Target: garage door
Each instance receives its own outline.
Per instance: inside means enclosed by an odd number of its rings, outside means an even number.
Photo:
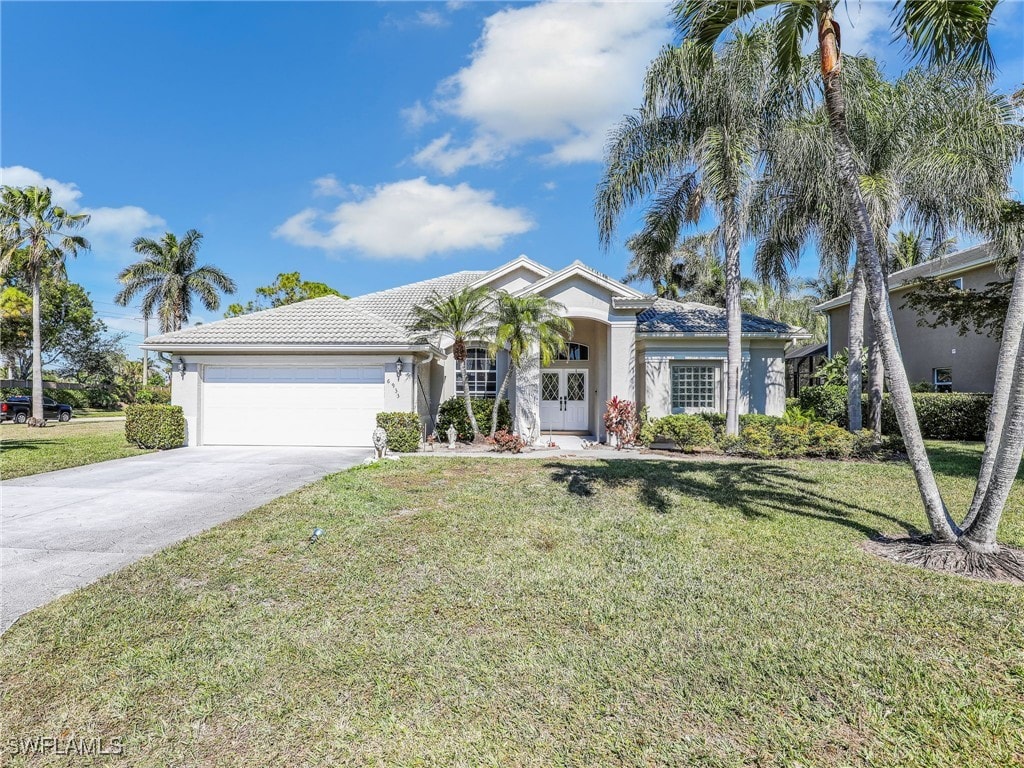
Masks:
[[[202,441],[209,445],[370,446],[376,413],[385,410],[384,366],[301,366],[277,367],[205,366],[203,377],[202,402]]]

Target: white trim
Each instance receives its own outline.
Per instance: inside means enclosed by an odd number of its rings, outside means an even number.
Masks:
[[[624,284],[594,270],[581,262],[577,260],[568,266],[514,293],[513,295],[520,296],[543,291],[572,277],[581,277],[612,292],[614,296],[638,299],[647,298],[644,294]]]
[[[721,339],[727,338],[727,334],[716,332],[637,332],[636,339],[647,339],[698,338]],[[767,332],[742,332],[740,338],[759,338],[784,340],[789,339],[793,340],[811,338],[811,334],[805,332],[801,333]]]
[[[149,351],[163,351],[171,354],[186,353],[220,354],[271,353],[287,354],[344,353],[370,354],[381,353],[407,352],[444,353],[430,344],[347,344],[343,345],[331,344],[279,344],[209,343],[205,344],[193,343],[174,344],[170,343],[157,343],[149,344],[143,343],[138,348]]]
[[[545,266],[536,262],[524,255],[521,255],[515,259],[488,272],[473,282],[469,283],[467,287],[477,287],[485,285],[520,268],[525,268],[544,278],[552,274],[552,270]]]

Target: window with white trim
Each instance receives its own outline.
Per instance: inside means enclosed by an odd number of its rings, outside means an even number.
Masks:
[[[671,406],[674,411],[718,411],[719,366],[707,364],[673,364],[671,370]]]
[[[963,290],[963,278],[954,278],[949,281],[953,288],[957,290]]]
[[[485,348],[475,347],[467,348],[466,368],[470,395],[475,398],[495,398],[497,388],[496,360],[490,356]],[[463,392],[463,385],[461,372],[457,365],[456,374],[456,390],[458,395]]]
[[[936,392],[953,392],[953,384],[952,369],[947,367],[945,368],[933,368],[933,387]]]

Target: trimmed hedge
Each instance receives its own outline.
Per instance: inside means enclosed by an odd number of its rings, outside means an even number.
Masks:
[[[163,405],[142,405],[136,404],[127,406],[125,410],[125,436],[127,441],[142,448],[153,449],[170,449],[182,447],[185,442],[185,420],[181,406]]]
[[[923,436],[928,439],[975,441],[984,440],[991,399],[991,395],[982,393],[950,393],[919,392],[911,394]],[[846,388],[834,386],[815,386],[802,389],[800,395],[801,407],[810,410],[822,421],[844,427],[848,424],[846,409]],[[882,434],[896,436],[900,434],[890,397],[886,394],[883,398],[882,417]],[[867,395],[863,399],[863,407],[867,418]]]
[[[665,440],[673,443],[682,452],[692,452],[698,449],[715,447],[715,432],[708,420],[699,415],[674,414],[651,421],[641,429],[641,441],[648,445]]]
[[[457,440],[467,442],[473,439],[472,427],[466,412],[464,400],[461,394],[450,398],[440,405],[438,415],[436,432],[439,439],[446,440],[449,426],[454,425],[458,434]],[[488,435],[495,401],[490,399],[475,398],[471,400],[473,411],[482,434]],[[512,420],[509,409],[508,401],[503,399],[500,403],[497,430],[512,431]]]
[[[376,425],[387,432],[387,445],[389,449],[398,452],[415,452],[419,450],[421,430],[421,422],[419,417],[416,413],[408,412],[381,412],[376,415]]]
[[[171,393],[169,387],[145,387],[139,389],[135,395],[135,402],[139,404],[170,404],[171,400]]]
[[[109,409],[117,406],[119,401],[116,393],[100,388],[92,388],[81,390],[57,389],[44,388],[43,393],[44,397],[48,397],[59,403],[70,405],[73,409],[98,408]],[[0,388],[0,399],[6,399],[12,396],[31,396],[31,389],[20,387]]]

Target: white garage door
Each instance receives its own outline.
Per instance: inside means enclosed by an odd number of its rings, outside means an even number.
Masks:
[[[202,443],[210,445],[370,446],[376,414],[385,409],[384,366],[302,366],[278,367],[204,366],[202,395]]]

